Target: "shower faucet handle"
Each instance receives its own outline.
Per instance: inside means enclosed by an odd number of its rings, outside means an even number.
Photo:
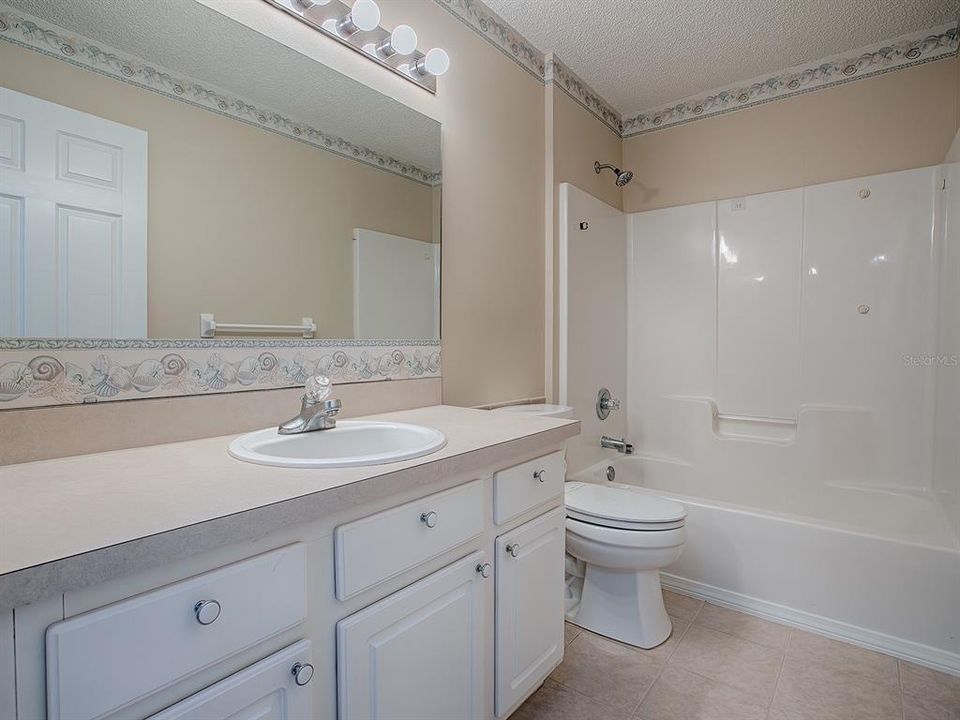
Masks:
[[[596,407],[597,416],[601,420],[606,420],[612,411],[619,411],[621,407],[621,403],[619,399],[613,398],[609,390],[604,387],[599,390],[597,398]]]

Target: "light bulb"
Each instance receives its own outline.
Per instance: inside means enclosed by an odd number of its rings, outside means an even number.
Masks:
[[[394,52],[405,56],[410,54],[416,50],[417,40],[417,35],[413,28],[408,25],[398,25],[392,32],[390,36],[390,44]]]
[[[381,14],[379,8],[374,0],[356,0],[351,10],[352,23],[360,30],[367,31],[373,30],[379,26]]]
[[[415,51],[417,42],[417,37],[413,28],[407,25],[400,25],[387,37],[382,40],[376,47],[376,51],[384,58],[388,58],[396,54],[404,56],[408,55]]]
[[[446,51],[441,48],[433,48],[428,51],[422,61],[423,70],[435,76],[443,75],[449,69],[450,63],[450,58]]]

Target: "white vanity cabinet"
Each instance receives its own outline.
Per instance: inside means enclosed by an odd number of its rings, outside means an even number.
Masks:
[[[405,718],[421,720],[482,720],[484,710],[484,583],[494,583],[492,569],[483,552],[476,552],[339,622],[337,630],[338,720],[383,720]]]
[[[535,689],[562,659],[564,650],[563,627],[565,510],[561,506],[497,538],[496,543],[496,648],[495,653],[496,715],[502,717]]]
[[[493,720],[506,717],[548,677],[563,655],[563,459],[560,440],[544,445],[539,454],[505,455],[500,462],[430,480],[256,537],[49,597],[49,602],[20,607],[0,618],[0,672],[0,711],[16,705],[16,720],[369,720]]]

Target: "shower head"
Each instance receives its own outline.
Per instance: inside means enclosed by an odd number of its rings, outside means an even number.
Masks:
[[[622,171],[618,168],[609,164],[600,164],[599,161],[595,161],[594,168],[596,173],[600,174],[603,169],[610,169],[616,174],[616,186],[621,188],[628,184],[632,179],[634,174],[631,170]]]

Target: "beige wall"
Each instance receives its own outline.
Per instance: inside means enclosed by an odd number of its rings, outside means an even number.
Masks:
[[[624,140],[624,164],[636,172],[635,180],[624,189],[624,211],[634,212],[925,166],[941,162],[958,127],[958,63],[955,57],[889,73]]]
[[[147,131],[149,147],[148,208],[148,334],[152,337],[197,337],[199,312],[213,312],[227,322],[295,323],[303,316],[313,316],[322,337],[352,337],[352,231],[356,226],[429,241],[433,239],[435,189],[295,141],[5,43],[0,43],[0,85]]]
[[[615,185],[615,177],[608,169],[597,175],[593,167],[595,161],[622,166],[622,142],[619,136],[563,91],[552,84],[547,89],[553,101],[553,145],[555,186],[566,181],[575,185],[611,206],[622,209],[622,190]]]
[[[612,206],[622,210],[622,190],[616,186],[614,175],[608,171],[596,175],[593,166],[595,161],[622,166],[622,142],[620,137],[553,83],[546,87],[545,108],[547,143],[547,178],[546,189],[548,205],[546,216],[547,267],[546,294],[548,302],[545,318],[546,336],[545,386],[548,399],[555,400],[558,394],[558,337],[559,331],[557,309],[559,305],[559,185],[567,181]]]
[[[435,109],[443,124],[443,252],[442,296],[443,402],[467,406],[544,395],[544,120],[542,83],[432,0],[407,0],[381,3],[384,27],[406,22],[416,28],[422,47],[444,46],[451,55],[451,70],[440,79]],[[379,73],[384,85],[406,82],[387,73]]]
[[[297,413],[303,392],[299,387],[281,389],[118,401],[0,411],[0,466],[10,464],[241,433],[276,425]],[[441,400],[441,382],[439,378],[338,384],[335,395],[343,402],[342,418],[396,411],[438,404]]]

